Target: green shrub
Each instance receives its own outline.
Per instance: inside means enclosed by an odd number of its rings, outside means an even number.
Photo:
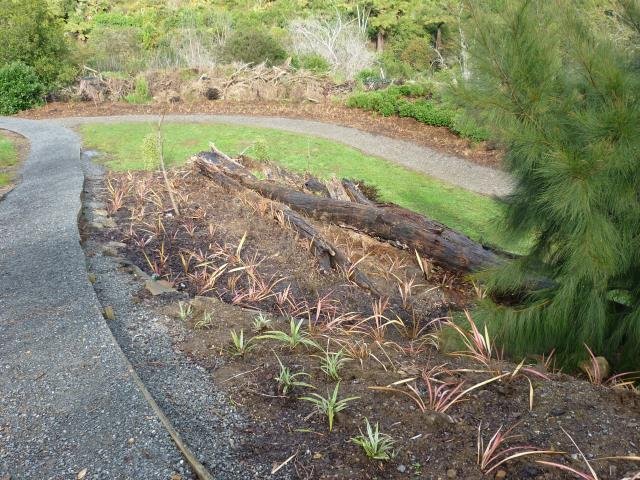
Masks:
[[[14,62],[0,68],[0,114],[7,115],[41,104],[45,88],[36,73],[35,69],[21,62]]]
[[[134,27],[100,27],[93,30],[86,46],[89,66],[101,71],[124,72],[130,74],[138,73],[146,67],[145,53],[142,47],[142,30]]]
[[[256,30],[236,30],[228,39],[223,50],[223,56],[226,61],[241,61],[246,63],[257,64],[265,62],[269,65],[273,65],[283,62],[287,57],[287,53],[277,39],[267,31],[258,29]]]
[[[408,65],[413,69],[419,71],[429,70],[433,59],[433,51],[429,42],[426,38],[417,37],[409,40],[400,54],[401,61]]]
[[[331,68],[330,64],[321,56],[317,54],[311,54],[309,55],[302,55],[298,57],[293,58],[292,62],[292,66],[296,68],[301,68],[312,72],[321,74],[329,72]]]
[[[147,80],[143,77],[138,77],[136,80],[133,92],[129,94],[124,97],[125,101],[132,104],[144,104],[149,103],[152,99],[151,93],[149,87]]]
[[[419,100],[413,103],[404,101],[399,107],[398,112],[401,117],[410,117],[415,119],[422,123],[435,126],[451,127],[455,113],[451,110],[445,107],[435,105],[428,101]]]
[[[446,127],[460,136],[475,141],[483,141],[489,139],[489,133],[476,124],[471,118],[448,106],[448,102],[438,101],[430,98],[432,94],[430,87],[423,84],[409,84],[398,86],[392,86],[384,90],[355,93],[348,98],[346,105],[351,108],[358,108],[376,112],[384,116],[397,115],[401,117],[413,118],[422,123],[434,126]]]
[[[46,88],[53,88],[58,85],[69,82],[75,76],[76,70],[71,58],[71,54],[64,37],[60,21],[50,13],[46,0],[0,0],[0,65],[16,62],[21,62],[34,68],[36,75],[40,79],[39,84],[44,84]]]

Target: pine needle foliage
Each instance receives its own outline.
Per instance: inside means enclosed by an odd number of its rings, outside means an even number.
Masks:
[[[470,109],[483,113],[484,119],[507,149],[504,165],[517,182],[513,192],[507,199],[504,232],[512,239],[532,239],[532,247],[527,255],[483,276],[491,299],[480,305],[474,317],[487,322],[507,351],[515,355],[549,352],[554,348],[565,365],[574,366],[584,355],[584,343],[622,368],[640,366],[640,164],[640,65],[637,47],[640,34],[640,0],[612,0],[616,7],[610,10],[589,9],[589,0],[467,0],[473,64],[471,79],[457,92]],[[549,282],[532,282],[531,278],[547,278]]]

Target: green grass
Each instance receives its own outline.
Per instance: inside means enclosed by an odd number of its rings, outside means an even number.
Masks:
[[[0,133],[0,187],[9,184],[12,180],[12,175],[2,171],[5,169],[16,166],[18,159],[18,151],[12,142]]]
[[[168,124],[163,127],[165,139],[165,153],[167,164],[173,166],[182,164],[194,153],[207,149],[210,141],[215,143],[217,147],[231,155],[237,154],[261,139],[266,140],[268,157],[293,170],[300,172],[309,171],[322,179],[333,175],[363,180],[378,187],[382,200],[393,202],[437,220],[482,242],[500,245],[494,224],[501,215],[501,209],[498,203],[491,199],[450,185],[382,159],[368,155],[339,143],[313,137],[268,129],[216,124]],[[86,147],[106,152],[105,164],[110,169],[120,171],[145,169],[141,150],[142,138],[156,127],[152,124],[134,123],[120,124],[90,124],[79,127]],[[253,155],[250,148],[246,154]]]

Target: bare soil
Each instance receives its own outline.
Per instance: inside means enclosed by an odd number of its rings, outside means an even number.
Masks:
[[[297,478],[371,479],[376,478],[474,479],[489,478],[532,479],[577,478],[571,474],[535,463],[538,458],[558,462],[586,472],[588,468],[563,429],[571,435],[603,480],[631,477],[640,467],[630,462],[593,459],[613,455],[638,455],[640,444],[640,394],[628,388],[609,388],[558,372],[542,358],[530,358],[530,367],[467,392],[444,413],[425,408],[408,396],[412,385],[421,399],[428,401],[428,385],[442,386],[446,393],[461,385],[460,390],[517,369],[515,364],[494,358],[483,362],[450,353],[451,343],[436,335],[450,313],[473,304],[476,295],[472,284],[435,267],[426,279],[412,254],[338,227],[314,224],[320,231],[348,253],[373,280],[386,298],[380,301],[350,282],[341,271],[321,276],[307,245],[241,193],[229,194],[188,168],[170,173],[181,213],[174,215],[159,174],[142,173],[110,175],[104,195],[94,199],[105,203],[114,223],[110,227],[89,229],[92,240],[124,242],[123,254],[145,272],[169,281],[191,299],[192,311],[181,319],[178,303],[151,296],[143,287],[134,300],[172,319],[176,331],[186,329],[187,333],[173,336],[174,345],[209,372],[211,380],[247,418],[248,425],[241,440],[246,456],[262,456],[276,467],[289,459]],[[329,433],[326,419],[299,397],[313,391],[324,396],[337,385],[319,369],[321,351],[303,347],[292,349],[272,340],[252,340],[254,348],[243,356],[234,356],[230,341],[230,329],[254,337],[253,322],[259,310],[273,318],[270,328],[289,331],[289,317],[303,320],[305,330],[324,348],[343,351],[352,357],[340,372],[340,398],[358,396],[338,415],[333,431]],[[525,446],[557,451],[557,455],[529,456],[508,462],[485,475],[477,464],[478,429],[485,442],[501,427],[514,435],[498,448]],[[396,456],[388,462],[369,460],[351,440],[363,428],[365,417],[393,437]],[[316,389],[299,388],[284,396],[274,379],[280,369],[275,355],[293,371],[310,374],[304,379]],[[396,392],[372,390],[401,380]],[[530,387],[534,393],[530,410]]]
[[[192,103],[157,103],[149,105],[133,105],[122,102],[106,102],[102,103],[82,102],[53,102],[39,108],[23,112],[19,115],[25,118],[41,119],[74,116],[108,116],[112,115],[168,113],[177,114],[232,114],[262,116],[274,116],[316,120],[356,128],[369,132],[410,141],[454,155],[484,166],[500,168],[502,153],[492,142],[473,143],[457,136],[444,127],[433,127],[409,118],[384,117],[374,113],[345,107],[335,102],[325,101],[319,103],[305,102],[298,103],[278,101],[210,101],[205,100]]]

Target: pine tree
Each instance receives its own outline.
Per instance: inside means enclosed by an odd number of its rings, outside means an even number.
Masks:
[[[502,227],[511,238],[524,239],[532,246],[526,255],[485,276],[491,300],[480,305],[476,316],[492,326],[506,350],[516,355],[556,351],[565,364],[572,365],[586,354],[584,344],[617,364],[619,368],[640,367],[640,65],[637,48],[640,31],[640,0],[611,0],[612,8],[592,8],[593,0],[496,0],[484,2],[467,0],[472,38],[472,79],[459,92],[471,108],[484,113],[485,119],[506,146],[505,167],[515,179],[514,191],[506,200],[506,218]],[[544,284],[530,280],[543,277],[551,281]]]

